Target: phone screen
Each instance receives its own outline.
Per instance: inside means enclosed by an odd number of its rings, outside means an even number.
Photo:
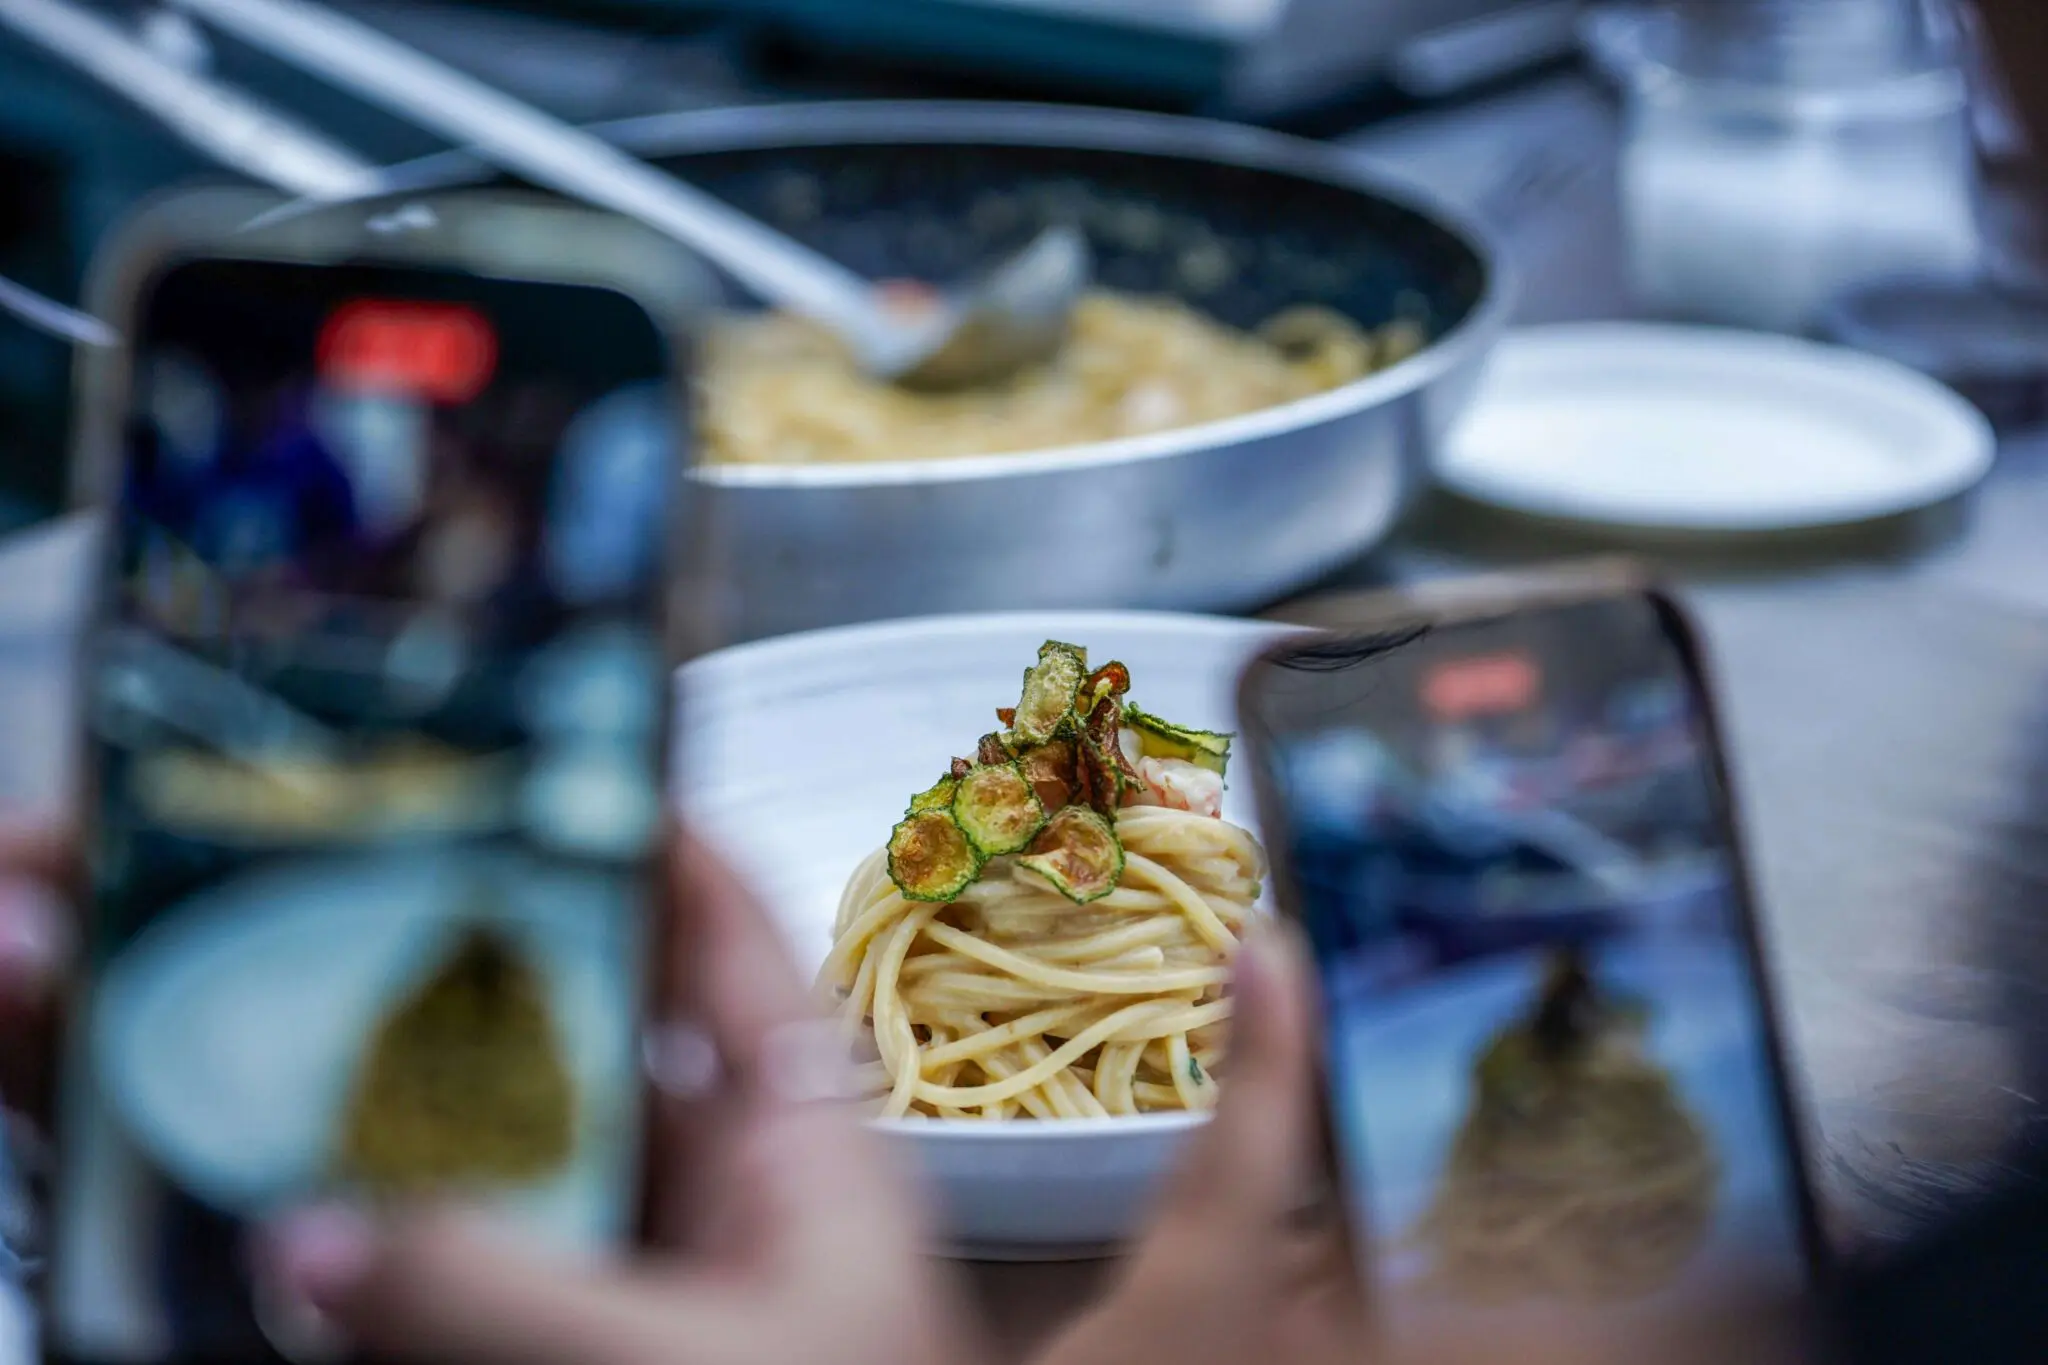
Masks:
[[[310,1200],[376,1201],[454,1194],[573,1248],[627,1237],[637,1221],[641,1122],[638,1034],[665,766],[665,567],[680,466],[670,341],[639,303],[607,288],[480,277],[453,269],[203,260],[169,267],[143,295],[134,324],[132,401],[99,622],[87,649],[90,899],[84,976],[57,1098],[59,1156],[46,1317],[48,1350],[73,1361],[256,1359],[324,1354],[278,1315],[251,1249],[264,1218]]]
[[[1311,645],[1255,667],[1246,717],[1283,832],[1284,881],[1312,942],[1325,1009],[1328,1110],[1356,1238],[1382,1329],[1415,1347],[1475,1333],[1496,1342],[1644,1329],[1727,1302],[1795,1299],[1807,1284],[1810,1221],[1761,962],[1698,678],[1660,603],[1631,595],[1412,630],[1366,642]]]

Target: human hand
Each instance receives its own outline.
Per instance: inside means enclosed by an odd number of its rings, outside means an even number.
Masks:
[[[1369,1330],[1360,1279],[1336,1195],[1308,1203],[1321,1173],[1314,1066],[1315,997],[1303,950],[1291,926],[1272,924],[1255,931],[1238,957],[1230,1072],[1213,1119],[1193,1141],[1134,1254],[1104,1300],[1042,1352],[1034,1365],[1121,1365],[1146,1358],[1190,1365],[1349,1365],[1388,1358]],[[1701,1365],[1732,1360],[1781,1365],[1805,1358],[1800,1304],[1769,1297],[1739,1302],[1703,1302],[1650,1319],[1598,1320],[1594,1335],[1550,1336],[1525,1330],[1505,1335],[1495,1321],[1453,1339],[1435,1339],[1400,1358],[1433,1365]]]
[[[265,1276],[380,1357],[489,1365],[693,1365],[829,1359],[855,1365],[954,1365],[978,1354],[955,1288],[928,1258],[916,1193],[852,1110],[819,1098],[840,1051],[811,1025],[811,999],[762,908],[711,851],[684,837],[673,860],[674,912],[658,995],[672,1010],[689,1001],[705,1031],[674,1030],[663,1073],[683,1094],[654,1093],[657,1110],[650,1172],[661,1255],[600,1265],[563,1263],[456,1211],[425,1211],[377,1225],[346,1209],[313,1209],[284,1220],[264,1236]],[[74,938],[65,898],[76,887],[74,842],[54,824],[0,825],[0,1095],[40,1094],[58,990]]]
[[[979,1355],[957,1292],[928,1251],[917,1193],[852,1107],[821,1097],[841,1056],[765,912],[712,852],[685,838],[674,860],[676,923],[669,937],[662,997],[673,1005],[688,1000],[709,1037],[682,1029],[651,1051],[670,1086],[653,1090],[659,1110],[651,1169],[660,1254],[603,1264],[565,1262],[457,1212],[424,1210],[378,1224],[341,1208],[315,1209],[283,1220],[268,1233],[263,1260],[275,1282],[376,1357],[486,1365],[714,1365],[831,1360],[849,1365],[960,1365]]]
[[[1298,939],[1289,925],[1268,924],[1255,931],[1237,957],[1229,1076],[1213,1119],[1196,1135],[1162,1197],[1148,1231],[1105,1299],[1046,1349],[1038,1365],[1116,1365],[1140,1359],[1171,1360],[1177,1365],[1327,1365],[1360,1360],[1365,1339],[1361,1297],[1334,1206],[1303,1206],[1317,1169],[1313,1061],[1313,994]]]

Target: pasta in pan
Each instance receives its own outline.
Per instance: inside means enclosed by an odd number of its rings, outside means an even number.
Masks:
[[[836,996],[845,1032],[873,1049],[864,1074],[885,1115],[975,1119],[1076,1118],[1206,1109],[1214,1105],[1230,1003],[1226,993],[1230,964],[1260,893],[1265,857],[1250,833],[1219,818],[1225,736],[1173,727],[1134,709],[1072,664],[1081,652],[1052,644],[1026,682],[1024,711],[1051,658],[1055,695],[1072,679],[1076,697],[1050,725],[1006,710],[1010,730],[984,738],[974,761],[960,760],[938,787],[916,799],[889,843],[861,863],[845,889],[820,983]]]
[[[1399,318],[1371,331],[1326,308],[1302,306],[1280,313],[1255,332],[1238,332],[1177,301],[1090,290],[1076,306],[1067,345],[1049,362],[997,384],[951,393],[917,393],[864,374],[842,343],[816,324],[785,313],[729,318],[711,331],[703,351],[698,413],[708,463],[795,464],[941,458],[1048,449],[1185,427],[1264,409],[1336,388],[1390,366],[1423,349],[1428,337],[1417,323]]]

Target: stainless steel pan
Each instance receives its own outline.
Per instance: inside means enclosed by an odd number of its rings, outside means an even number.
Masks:
[[[1248,327],[1295,302],[1324,302],[1370,326],[1405,313],[1426,324],[1434,341],[1422,354],[1337,391],[1219,423],[1064,450],[937,461],[704,469],[699,476],[721,539],[731,633],[741,638],[890,616],[969,610],[1113,607],[1224,611],[1254,608],[1311,583],[1380,542],[1408,505],[1507,318],[1511,283],[1484,230],[1373,175],[1342,150],[1231,125],[1109,111],[959,103],[874,103],[756,107],[683,113],[617,123],[601,131],[876,278],[961,274],[1052,221],[1076,221],[1087,230],[1106,286],[1179,296],[1227,322]]]
[[[944,460],[793,466],[712,466],[698,472],[726,638],[738,639],[886,617],[949,611],[1109,607],[1225,611],[1255,608],[1311,583],[1382,541],[1420,487],[1443,433],[1462,409],[1510,308],[1506,271],[1482,230],[1415,192],[1390,186],[1338,149],[1227,124],[1065,107],[912,102],[767,106],[687,112],[609,124],[594,130],[771,222],[869,277],[958,278],[1055,222],[1082,226],[1106,287],[1181,297],[1224,322],[1250,327],[1293,303],[1324,303],[1370,326],[1405,315],[1426,327],[1432,344],[1395,367],[1330,393],[1213,424],[1052,451]],[[493,173],[458,151],[422,181],[483,183]],[[108,433],[83,433],[80,472],[104,468]]]

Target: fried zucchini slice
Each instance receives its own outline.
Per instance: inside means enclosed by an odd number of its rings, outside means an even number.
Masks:
[[[1052,817],[1017,861],[1018,866],[1029,869],[1077,904],[1087,904],[1108,895],[1119,883],[1125,864],[1124,852],[1109,821],[1085,806],[1069,806]]]
[[[909,815],[893,829],[886,852],[890,878],[907,900],[941,903],[951,901],[977,877],[985,861],[948,809],[931,809]]]
[[[1139,733],[1142,754],[1147,757],[1180,759],[1225,776],[1233,735],[1204,731],[1176,725],[1144,711],[1134,705],[1125,705],[1123,722]]]
[[[1066,738],[1057,738],[1024,750],[1017,759],[1022,774],[1032,786],[1044,810],[1055,814],[1074,800],[1080,787],[1079,760],[1076,741]]]
[[[951,808],[960,779],[949,773],[941,778],[931,787],[913,797],[906,812],[907,815],[914,815],[927,810],[947,810]]]
[[[1025,673],[1023,687],[1009,738],[1012,749],[1043,743],[1056,737],[1073,713],[1078,694],[1088,675],[1085,652],[1074,646],[1050,640],[1041,646],[1038,662]]]
[[[1096,705],[1083,724],[1080,751],[1086,787],[1087,804],[1111,819],[1127,794],[1142,785],[1140,777],[1124,753],[1118,737],[1122,724],[1122,706],[1116,696],[1106,695]]]
[[[960,781],[952,808],[954,820],[976,850],[986,858],[1022,851],[1046,823],[1047,813],[1034,788],[1016,761],[979,766]]]
[[[1129,692],[1131,685],[1130,673],[1126,665],[1118,661],[1111,661],[1090,675],[1083,684],[1076,710],[1078,715],[1090,715],[1103,699],[1111,697],[1120,698]]]

